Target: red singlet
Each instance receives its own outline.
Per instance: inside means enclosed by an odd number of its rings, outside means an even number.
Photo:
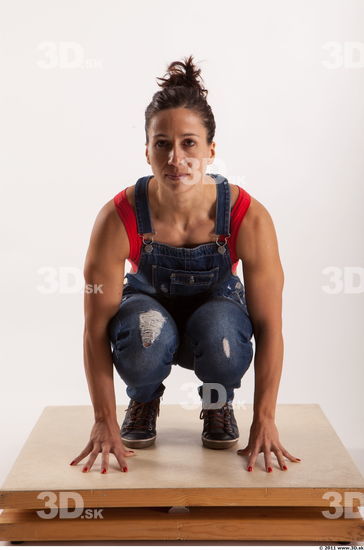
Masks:
[[[137,223],[135,213],[133,207],[128,201],[126,195],[126,191],[127,187],[114,196],[114,203],[119,216],[124,224],[128,236],[130,249],[128,260],[131,264],[134,272],[137,272],[142,243],[142,238],[137,231]],[[239,259],[236,253],[236,243],[239,227],[247,211],[251,201],[251,197],[247,191],[239,186],[239,195],[231,211],[230,220],[230,237],[227,242],[232,263],[232,271],[235,275]]]

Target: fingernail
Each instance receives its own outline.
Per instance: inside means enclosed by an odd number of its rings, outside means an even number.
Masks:
[[[103,468],[101,473],[104,474],[106,473],[106,469],[104,468]]]
[[[287,466],[285,465],[284,464],[282,468],[284,469],[282,470],[287,470]]]
[[[70,464],[70,465],[74,465],[75,464],[75,460],[73,460]]]
[[[128,468],[127,467],[123,467],[123,472],[127,472],[128,470]]]
[[[297,460],[301,461],[301,459],[296,457],[296,461]]]
[[[252,467],[250,465],[248,468],[248,471],[252,471]]]
[[[88,471],[88,467],[85,466],[82,471],[83,472],[87,472]]]
[[[272,472],[272,468],[270,467],[268,467],[268,472]]]

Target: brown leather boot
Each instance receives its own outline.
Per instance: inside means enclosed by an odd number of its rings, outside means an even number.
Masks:
[[[121,438],[124,445],[131,448],[144,448],[153,444],[156,438],[156,417],[159,416],[160,408],[160,401],[161,397],[158,397],[153,400],[148,402],[138,402],[130,398],[130,400],[124,420],[121,427]]]
[[[215,449],[221,449],[233,446],[239,440],[239,431],[232,406],[227,403],[225,403],[223,407],[219,409],[201,409],[200,418],[204,420],[202,439],[203,446]]]

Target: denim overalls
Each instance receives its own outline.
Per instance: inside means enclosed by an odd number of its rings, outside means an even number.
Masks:
[[[216,241],[190,247],[175,247],[144,238],[144,234],[155,233],[152,226],[148,201],[148,184],[153,175],[138,178],[135,187],[135,208],[138,232],[144,239],[137,274],[127,273],[119,311],[109,323],[109,334],[113,349],[113,360],[118,372],[127,385],[127,395],[138,401],[149,401],[162,394],[165,387],[161,382],[170,372],[172,363],[177,363],[186,368],[191,368],[204,383],[221,384],[225,387],[228,402],[233,400],[234,388],[240,387],[240,379],[248,368],[252,358],[252,345],[250,341],[253,331],[246,304],[244,287],[239,277],[231,272],[232,265],[227,240],[230,235],[230,189],[227,179],[218,174],[208,174],[216,180],[217,195],[215,225]],[[155,313],[154,321],[145,316],[147,308]],[[202,385],[197,389],[201,397]],[[153,322],[152,328],[146,324]],[[146,341],[149,333],[150,341]]]
[[[230,189],[227,179],[217,174],[209,174],[216,179],[217,195],[215,226],[215,234],[219,236],[225,236],[224,241],[219,242],[217,237],[215,242],[199,245],[191,248],[175,247],[144,239],[141,254],[138,270],[136,274],[126,274],[128,283],[124,288],[124,296],[129,285],[149,294],[166,297],[191,296],[208,291],[216,291],[220,288],[230,288],[230,296],[235,298],[246,308],[244,287],[239,277],[231,273],[232,264],[227,244],[227,239],[230,235]],[[139,235],[155,233],[152,227],[148,202],[148,184],[153,175],[138,179],[135,188],[135,206],[138,230]]]

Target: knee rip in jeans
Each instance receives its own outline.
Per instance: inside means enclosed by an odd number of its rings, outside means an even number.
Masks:
[[[139,318],[139,326],[143,347],[147,347],[151,345],[157,339],[160,334],[162,328],[166,321],[165,317],[158,311],[154,310],[149,310],[148,312],[144,312],[140,313]]]
[[[230,345],[228,340],[225,336],[222,341],[224,353],[225,353],[226,357],[230,357]]]

